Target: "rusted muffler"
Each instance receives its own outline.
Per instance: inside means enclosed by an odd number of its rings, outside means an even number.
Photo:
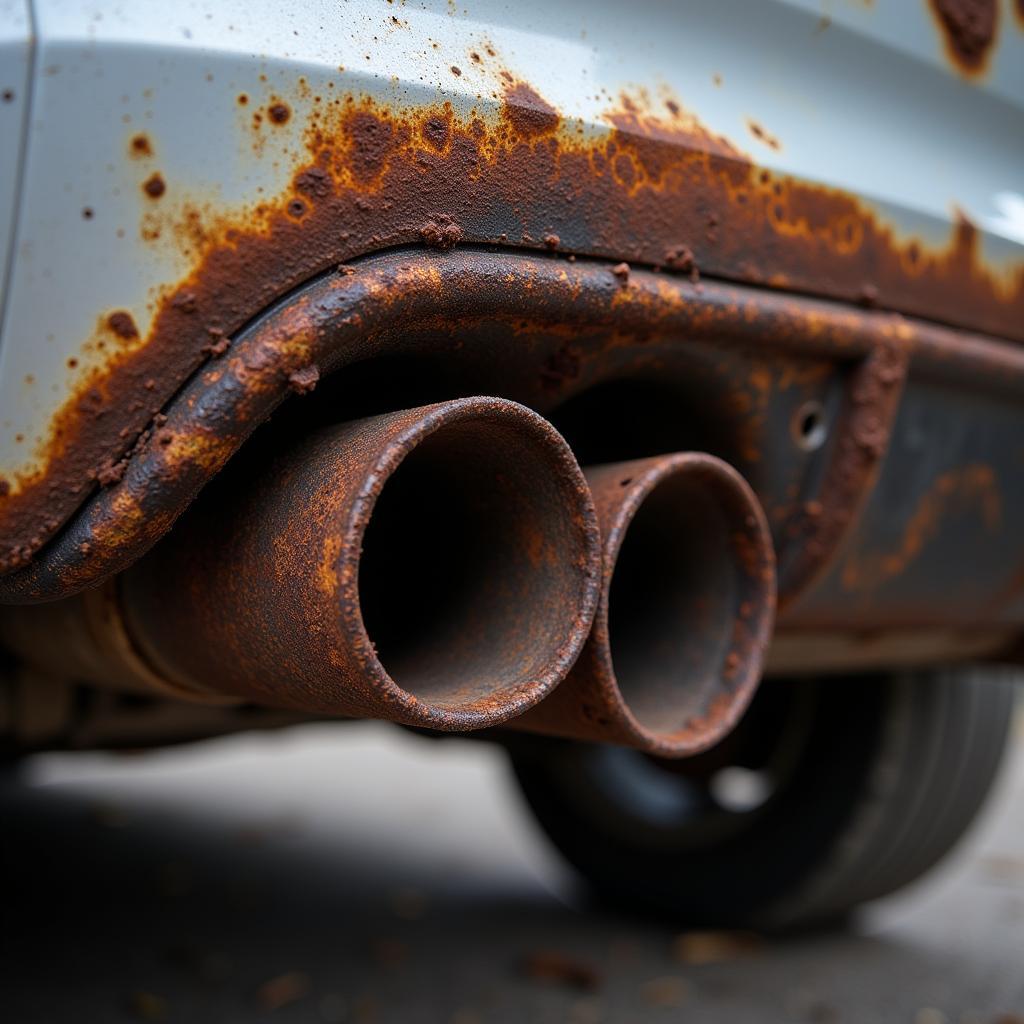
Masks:
[[[504,722],[542,699],[563,679],[584,645],[598,600],[600,548],[596,517],[587,485],[566,443],[544,419],[517,403],[493,398],[467,398],[336,426],[313,435],[243,479],[235,477],[180,522],[165,540],[121,579],[120,606],[134,648],[156,675],[185,691],[226,693],[257,703],[323,714],[381,718],[444,730],[474,729]]]
[[[596,467],[586,472],[598,513],[603,542],[603,586],[592,634],[572,672],[553,694],[513,723],[517,728],[569,737],[629,745],[663,757],[682,757],[709,747],[729,731],[745,709],[757,685],[774,618],[775,594],[774,554],[767,522],[757,499],[740,475],[723,461],[707,454],[683,453]]]

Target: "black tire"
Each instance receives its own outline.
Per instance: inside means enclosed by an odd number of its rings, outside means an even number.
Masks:
[[[712,751],[680,762],[657,761],[633,751],[573,743],[540,742],[512,747],[513,764],[526,799],[553,842],[601,896],[632,909],[658,913],[693,926],[800,927],[835,921],[860,904],[886,895],[924,874],[957,843],[977,814],[997,774],[1012,718],[1014,687],[1009,677],[991,673],[946,671],[885,676],[766,682],[737,729]],[[722,782],[731,778],[761,786],[742,806],[723,798]]]

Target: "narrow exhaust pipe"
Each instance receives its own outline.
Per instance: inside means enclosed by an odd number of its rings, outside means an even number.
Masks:
[[[601,551],[596,516],[585,479],[566,443],[546,420],[515,402],[491,398],[467,398],[324,429],[249,473],[235,473],[184,517],[162,543],[120,578],[116,602],[134,659],[171,689],[199,700],[214,694],[307,713],[379,718],[442,730],[470,730],[503,723],[539,701],[561,682],[586,642],[598,599]],[[16,611],[46,614],[46,605]]]
[[[766,518],[754,494],[739,474],[724,462],[707,454],[682,453],[591,468],[586,473],[598,512],[603,548],[602,592],[592,633],[574,669],[554,693],[513,723],[516,729],[631,746],[662,757],[684,757],[713,745],[732,728],[748,704],[758,683],[774,620],[775,592],[774,554]]]

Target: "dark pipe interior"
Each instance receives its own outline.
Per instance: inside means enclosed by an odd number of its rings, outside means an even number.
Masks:
[[[571,398],[549,414],[549,418],[570,444],[581,465],[597,465],[683,451],[701,451],[716,455],[735,465],[741,457],[730,423],[712,400],[718,393],[693,366],[683,388],[643,379],[616,379],[603,382]]]
[[[364,539],[359,581],[362,618],[382,664],[398,685],[420,699],[443,705],[482,703],[544,675],[578,611],[579,581],[573,567],[584,555],[570,500],[545,451],[502,423],[476,421],[444,426],[411,452],[383,487]]]
[[[641,505],[627,531],[616,562],[609,595],[609,632],[613,664],[621,695],[640,724],[654,731],[672,733],[683,727],[690,716],[704,714],[711,699],[720,692],[719,677],[731,642],[740,586],[738,570],[730,541],[730,517],[707,482],[694,475],[679,475],[662,480]]]

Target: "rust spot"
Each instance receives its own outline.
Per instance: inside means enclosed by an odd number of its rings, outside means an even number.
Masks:
[[[124,340],[131,340],[138,337],[138,331],[131,314],[122,310],[111,313],[107,318],[107,326],[115,335]]]
[[[621,262],[612,267],[612,274],[619,280],[624,288],[628,283],[630,274],[629,263]]]
[[[508,85],[504,91],[503,116],[518,137],[525,139],[535,139],[555,132],[561,120],[558,112],[531,87],[524,82],[516,81]]]
[[[298,174],[295,179],[295,186],[298,191],[313,199],[326,199],[332,192],[332,181],[327,171],[319,167],[312,167]]]
[[[94,210],[90,207],[84,207],[82,210],[82,218],[86,220],[91,220],[94,215]]]
[[[421,132],[422,136],[432,149],[438,152],[444,151],[450,142],[452,129],[452,118],[449,110],[446,116],[438,116],[428,117],[423,124]]]
[[[146,181],[143,185],[143,189],[148,196],[154,199],[160,198],[166,192],[166,184],[162,176],[159,172],[154,172]]]
[[[238,95],[237,102],[240,106],[244,106],[248,104],[249,100],[247,94],[243,93]]]
[[[560,236],[551,232],[547,232],[542,239],[544,247],[552,251],[557,250],[560,244]]]
[[[145,133],[140,133],[133,136],[130,142],[130,154],[134,157],[141,158],[153,156],[153,151],[151,143],[148,137]]]
[[[271,122],[278,125],[282,125],[288,122],[291,116],[291,109],[286,103],[278,101],[272,104],[267,111],[268,116]]]
[[[450,69],[455,76],[460,77],[462,73],[458,67],[453,65]]]
[[[752,135],[759,141],[776,151],[782,150],[781,144],[777,138],[770,133],[758,122],[752,119],[747,119],[747,125]]]
[[[958,69],[968,75],[975,75],[984,70],[996,37],[998,25],[998,0],[927,0],[941,30],[948,54]]]
[[[380,117],[371,109],[358,109],[342,118],[341,130],[349,142],[344,154],[345,160],[355,181],[361,185],[370,185],[385,171],[389,162],[406,144],[410,133],[408,125],[388,117]]]

